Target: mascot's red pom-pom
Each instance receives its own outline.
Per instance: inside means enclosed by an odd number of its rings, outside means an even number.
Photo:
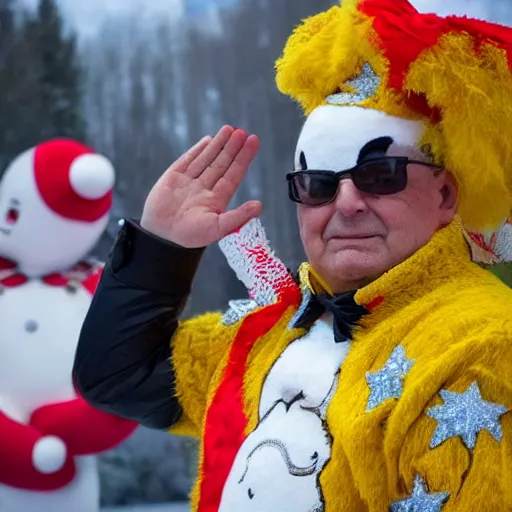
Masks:
[[[110,161],[79,142],[66,139],[56,139],[41,144],[21,154],[9,166],[0,182],[0,325],[2,334],[0,350],[0,508],[5,511],[44,512],[73,511],[93,512],[99,509],[99,482],[94,455],[111,448],[123,441],[135,430],[135,424],[93,409],[79,397],[72,381],[72,366],[80,330],[101,272],[101,265],[84,260],[107,226],[115,175]]]

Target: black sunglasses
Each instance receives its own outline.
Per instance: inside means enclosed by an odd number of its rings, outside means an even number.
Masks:
[[[407,185],[407,165],[413,163],[437,169],[439,175],[443,168],[437,165],[403,157],[383,157],[381,158],[368,160],[357,165],[351,169],[337,172],[325,170],[301,170],[288,173],[286,177],[289,187],[289,196],[292,201],[309,206],[318,206],[325,205],[333,201],[337,194],[340,180],[349,176],[358,190],[365,193],[375,195],[390,195],[403,191]]]

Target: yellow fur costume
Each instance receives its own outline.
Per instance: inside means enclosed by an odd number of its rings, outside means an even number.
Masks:
[[[378,306],[362,322],[354,337],[351,349],[342,367],[338,390],[332,399],[327,414],[328,430],[333,438],[331,458],[321,473],[320,482],[326,512],[388,511],[390,506],[411,494],[416,477],[421,477],[431,493],[449,493],[443,512],[512,510],[512,415],[509,411],[498,418],[503,434],[498,441],[484,428],[479,432],[474,450],[468,449],[460,437],[454,435],[432,450],[429,445],[439,422],[427,415],[432,408],[442,403],[441,390],[463,393],[476,381],[484,400],[512,410],[511,318],[512,292],[492,275],[469,261],[469,251],[459,226],[457,222],[435,235],[432,241],[408,260],[356,294],[359,304],[369,304],[380,298]],[[210,314],[183,322],[172,342],[174,364],[177,371],[177,385],[185,415],[172,432],[204,438],[207,410],[221,381],[230,370],[226,365],[230,347],[243,321],[229,327],[222,324],[220,315]],[[254,342],[244,376],[243,403],[248,421],[246,435],[258,425],[258,406],[265,379],[286,347],[304,335],[304,331],[286,328],[296,308],[288,308],[270,331]],[[370,395],[367,374],[382,370],[393,351],[403,346],[406,357],[414,363],[403,380],[403,391],[399,399],[389,398],[370,411],[366,410]],[[198,509],[203,474],[201,470],[192,498],[193,510]],[[264,313],[264,309],[250,313],[255,319]],[[229,419],[226,419],[225,432],[229,437]]]
[[[329,512],[484,512],[512,510],[512,319],[512,291],[471,260],[493,263],[511,260],[510,231],[512,138],[501,134],[512,133],[512,31],[476,20],[421,15],[404,0],[345,0],[342,5],[305,21],[292,35],[277,66],[277,86],[300,103],[307,115],[323,105],[356,106],[423,123],[426,127],[420,146],[455,175],[461,194],[459,217],[410,258],[355,294],[355,301],[369,312],[360,319],[349,342],[333,344],[330,320],[322,317],[312,328],[297,327],[313,295],[324,287],[306,264],[301,271],[302,304],[299,288],[287,283],[284,292],[265,303],[236,303],[226,315],[211,313],[181,323],[171,342],[177,392],[184,414],[171,432],[201,438],[199,475],[192,494],[192,510],[202,512],[230,511]]]

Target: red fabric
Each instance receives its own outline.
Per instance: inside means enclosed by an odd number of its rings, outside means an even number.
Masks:
[[[440,37],[449,33],[469,33],[474,39],[476,52],[482,43],[490,42],[507,51],[510,66],[512,67],[512,29],[496,24],[464,17],[451,16],[443,18],[433,14],[421,14],[406,0],[364,0],[359,7],[360,11],[370,17],[374,18],[373,26],[380,38],[381,47],[390,65],[389,87],[402,92],[404,80],[410,66],[419,56],[425,50],[433,46],[439,41]],[[411,108],[418,112],[439,119],[439,112],[429,107],[424,97],[419,95],[410,95],[407,102]]]
[[[43,406],[34,412],[30,420],[30,425],[45,435],[55,435],[63,440],[72,456],[93,455],[111,449],[125,440],[138,428],[136,423],[102,412],[92,407],[80,397],[71,401]]]
[[[44,283],[51,286],[55,286],[59,287],[65,286],[68,284],[69,280],[64,276],[61,274],[55,273],[43,277],[42,279]]]
[[[0,271],[12,269],[16,268],[16,263],[12,261],[0,257]]]
[[[82,284],[87,291],[92,295],[94,294],[100,281],[103,270],[103,267],[102,267],[98,269],[84,280]]]
[[[16,287],[24,284],[28,282],[28,278],[25,276],[21,274],[15,274],[13,275],[8,277],[4,279],[0,280],[0,284],[3,286],[8,287]]]
[[[75,474],[75,467],[72,457],[68,453],[68,458],[60,471],[52,474],[43,474],[36,470],[32,462],[33,450],[37,441],[43,437],[36,428],[15,422],[0,412],[0,483],[16,488],[33,491],[54,491],[64,487],[73,481]]]
[[[285,291],[280,301],[246,317],[241,326],[232,346],[225,374],[208,409],[205,427],[203,465],[199,507],[197,512],[217,512],[220,504],[222,491],[237,454],[246,436],[247,418],[245,414],[242,392],[247,360],[253,345],[275,325],[290,305],[298,306],[300,302],[300,291],[296,288],[290,288]]]
[[[84,288],[93,296],[100,279],[103,267],[97,269],[93,269],[92,265],[85,262],[80,262],[70,271],[64,271],[64,273],[54,273],[41,277],[42,281],[49,286],[60,287],[66,286],[70,283],[72,274],[78,272],[86,274],[81,283]],[[0,280],[0,285],[7,287],[7,288],[21,286],[29,281],[28,277],[18,272],[14,272],[13,274]],[[0,259],[0,271],[15,270],[16,264],[5,259]]]
[[[371,312],[380,306],[384,301],[384,297],[380,296],[379,296],[369,303],[370,304],[365,305],[366,309],[370,312]]]
[[[94,153],[94,151],[86,146],[75,141],[66,139],[56,139],[38,145],[35,150],[34,161],[34,169],[35,179],[40,193],[47,206],[57,214],[71,220],[90,222],[95,222],[105,215],[110,209],[112,202],[112,195],[111,191],[101,198],[94,200],[82,198],[72,189],[70,181],[70,169],[74,160],[80,156]]]

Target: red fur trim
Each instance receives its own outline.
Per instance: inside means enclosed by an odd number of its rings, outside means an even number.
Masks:
[[[360,11],[373,19],[373,26],[379,37],[379,42],[385,56],[389,62],[389,86],[402,93],[405,78],[412,63],[416,61],[422,52],[434,46],[442,36],[451,33],[466,33],[474,37],[476,53],[481,45],[489,42],[505,50],[508,56],[509,64],[512,68],[512,28],[479,20],[464,17],[450,16],[443,18],[433,14],[421,14],[406,0],[364,0],[359,7]],[[428,106],[424,95],[409,94],[407,101],[410,107],[419,113],[435,118],[440,119],[440,112],[433,106]]]
[[[39,192],[48,207],[57,214],[71,220],[90,222],[95,222],[105,215],[110,209],[112,202],[112,191],[108,192],[105,196],[96,200],[90,200],[81,197],[72,189],[69,176],[72,162],[80,156],[95,153],[92,149],[76,141],[65,139],[56,139],[41,144],[36,147],[34,157],[34,173]]]
[[[221,501],[222,491],[237,454],[246,437],[245,432],[248,420],[244,411],[243,386],[247,360],[254,343],[268,332],[279,320],[291,304],[297,306],[300,301],[300,292],[292,288],[278,303],[266,307],[248,316],[244,319],[232,346],[224,376],[207,411],[204,433],[204,450],[200,499],[198,512],[217,512]]]

